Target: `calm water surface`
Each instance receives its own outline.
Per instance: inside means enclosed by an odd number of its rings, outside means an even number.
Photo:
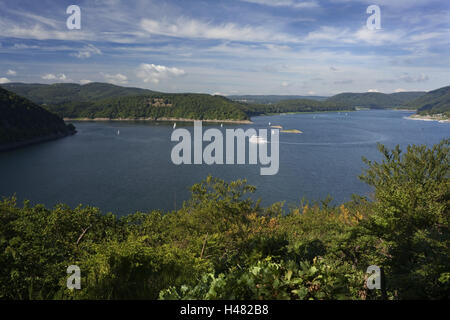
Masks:
[[[173,165],[170,158],[171,149],[176,144],[171,142],[172,124],[132,122],[76,122],[78,135],[51,142],[0,154],[0,196],[9,196],[16,194],[19,200],[29,199],[33,203],[42,203],[50,207],[60,202],[74,206],[81,204],[96,206],[106,212],[110,211],[122,215],[134,212],[155,209],[173,210],[189,197],[189,187],[211,174],[229,181],[240,178],[245,178],[258,189],[254,198],[261,198],[264,204],[285,200],[287,204],[299,203],[302,197],[312,200],[324,199],[329,193],[336,203],[350,200],[352,193],[369,195],[372,190],[357,178],[364,166],[361,156],[374,160],[381,159],[376,147],[378,141],[392,148],[397,144],[404,148],[409,144],[434,144],[450,136],[450,124],[444,123],[408,120],[404,118],[412,113],[400,111],[360,111],[347,113],[292,114],[253,118],[253,128],[267,128],[269,123],[282,126],[286,129],[300,129],[304,134],[280,133],[280,170],[276,176],[259,176],[259,166],[239,165]],[[248,125],[224,125],[223,129],[241,127],[245,129]],[[184,127],[192,131],[192,125],[177,123],[177,128]],[[219,127],[219,125],[207,125],[207,127]]]

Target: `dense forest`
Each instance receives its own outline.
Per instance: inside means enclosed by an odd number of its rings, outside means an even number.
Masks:
[[[226,97],[234,101],[247,103],[268,104],[274,104],[286,100],[294,100],[305,99],[323,101],[327,99],[327,97],[321,96],[311,96],[289,95],[231,95]]]
[[[428,92],[427,94],[409,103],[410,106],[418,110],[418,114],[425,115],[441,114],[450,119],[450,85],[433,91]]]
[[[69,118],[108,118],[112,119],[123,118],[181,118],[207,120],[246,120],[255,115],[290,112],[313,112],[354,110],[356,106],[365,106],[375,108],[383,108],[393,106],[404,105],[407,100],[412,99],[423,93],[417,92],[410,92],[387,95],[379,93],[353,94],[342,94],[330,98],[320,97],[284,96],[243,96],[227,97],[188,93],[180,94],[162,93],[144,89],[122,87],[104,83],[92,83],[84,85],[72,84],[55,84],[51,85],[12,83],[3,86],[41,105],[62,117]]]
[[[164,118],[180,118],[206,120],[248,120],[247,114],[240,109],[237,104],[221,96],[213,96],[205,94],[154,94],[152,95],[137,95],[106,99],[92,102],[73,102],[60,105],[52,105],[46,106],[47,109],[65,118],[108,118],[112,119],[123,118],[149,118],[153,119]]]
[[[322,101],[307,99],[294,99],[292,100],[283,100],[278,102],[274,104],[243,104],[242,108],[248,115],[252,116],[264,114],[278,113],[301,112],[316,112],[339,111],[354,111],[356,107],[351,107],[344,104],[330,102],[326,101]]]
[[[28,99],[38,104],[53,105],[60,105],[65,103],[78,102],[86,102],[132,95],[145,94],[152,94],[156,92],[150,90],[137,88],[117,86],[115,85],[104,83],[91,83],[82,85],[71,83],[58,83],[49,85],[45,84],[6,83],[8,84],[2,84],[2,87]]]
[[[72,208],[62,204],[49,209],[41,205],[31,206],[28,201],[19,206],[13,197],[0,201],[0,299],[359,299],[444,299],[450,297],[450,167],[450,140],[445,140],[432,147],[410,146],[403,154],[398,146],[391,151],[379,144],[383,159],[381,163],[364,159],[366,167],[360,178],[374,188],[373,200],[355,196],[351,202],[332,207],[329,199],[316,203],[302,202],[283,214],[281,202],[264,208],[250,196],[256,190],[243,179],[229,183],[210,177],[192,187],[192,196],[179,210],[170,212],[139,212],[120,218],[110,213],[102,214],[99,209],[87,206]],[[372,264],[384,269],[382,290],[368,290],[366,269]],[[78,265],[81,270],[81,290],[66,289],[68,265]]]
[[[7,148],[13,145],[41,139],[54,138],[66,136],[75,133],[75,129],[73,125],[66,125],[61,118],[30,101],[4,89],[0,88],[0,150]]]
[[[183,93],[177,94],[156,92],[151,90],[119,86],[103,83],[92,83],[84,85],[72,84],[54,84],[50,85],[36,84],[10,83],[2,86],[44,107],[48,110],[64,118],[95,118],[124,119],[147,118],[151,119],[166,118],[178,118],[208,120],[248,120],[251,116],[275,113],[298,112],[344,111],[353,110],[357,107],[365,107],[376,109],[399,107],[418,109],[420,114],[448,113],[449,103],[449,87],[442,88],[429,93],[421,92],[404,92],[385,94],[376,92],[358,93],[342,93],[329,98],[321,97],[283,96],[233,96],[227,97],[204,94]]]
[[[374,109],[379,109],[397,107],[404,107],[408,105],[408,102],[413,100],[425,94],[425,92],[404,92],[388,94],[381,93],[375,92],[369,92],[365,93],[342,93],[329,98],[326,102],[339,104],[343,104],[347,106],[358,107],[368,107]]]

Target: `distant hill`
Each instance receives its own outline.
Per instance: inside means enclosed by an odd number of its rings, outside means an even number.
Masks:
[[[157,93],[148,95],[134,95],[84,102],[73,102],[60,105],[48,105],[46,108],[64,118],[88,118],[93,119],[97,118],[118,119],[139,119],[143,118],[157,120],[163,118],[196,119],[201,120],[248,120],[249,118],[245,112],[239,108],[239,104],[220,96],[213,96],[206,94],[171,94]]]
[[[401,92],[389,94],[388,95],[394,98],[398,101],[404,104],[408,104],[407,103],[416,99],[426,94],[426,92],[424,91],[411,91],[409,92]]]
[[[441,114],[445,115],[448,118],[450,118],[450,85],[445,87],[431,91],[420,97],[410,102],[409,105],[410,106],[418,109],[418,114],[426,115]]]
[[[75,129],[73,125],[66,125],[61,118],[28,100],[19,96],[14,93],[4,89],[0,88],[0,151],[11,149],[30,144],[63,137],[75,133]]]
[[[331,102],[314,100],[310,99],[293,99],[291,100],[286,100],[280,101],[274,104],[256,104],[252,103],[243,105],[243,109],[247,114],[251,116],[276,113],[303,112],[316,112],[339,111],[352,111],[356,108],[347,106],[344,104],[340,104]]]
[[[142,94],[152,94],[156,92],[146,89],[128,87],[124,87],[105,83],[91,83],[83,85],[70,83],[44,84],[7,83],[9,84],[2,84],[2,87],[26,98],[38,104],[57,105],[75,101],[80,102],[100,100],[102,99],[119,97]]]
[[[311,99],[310,100],[324,101],[329,97],[317,96],[311,96],[289,95],[232,95],[226,97],[232,100],[240,102],[249,103],[272,104],[278,103],[278,102],[286,100]]]
[[[348,105],[348,106],[359,107],[367,107],[376,109],[385,108],[399,107],[404,106],[408,106],[408,102],[417,98],[425,94],[425,92],[403,92],[399,93],[387,94],[375,92],[368,92],[364,93],[342,93],[329,98],[325,101],[329,102]]]

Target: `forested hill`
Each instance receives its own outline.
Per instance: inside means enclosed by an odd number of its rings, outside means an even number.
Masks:
[[[213,96],[206,94],[181,93],[177,94],[158,92],[146,89],[123,87],[105,83],[92,83],[84,85],[72,84],[54,84],[50,85],[38,84],[10,83],[2,86],[43,106],[48,110],[64,118],[93,118],[125,119],[148,118],[154,119],[163,118],[178,118],[208,120],[247,120],[248,117],[239,104],[221,96]]]
[[[331,103],[343,104],[354,107],[367,107],[376,109],[383,108],[399,107],[404,106],[408,106],[408,102],[413,100],[425,94],[425,92],[403,92],[399,93],[387,94],[375,92],[367,92],[365,93],[342,93],[329,98],[325,101]]]
[[[109,98],[121,97],[125,96],[141,94],[152,94],[156,92],[146,89],[128,87],[123,87],[105,83],[92,83],[81,85],[72,83],[42,84],[9,83],[7,84],[2,84],[2,87],[28,99],[38,104],[54,105],[58,105],[71,102],[94,101]]]
[[[247,103],[268,104],[275,104],[285,100],[295,100],[304,99],[322,101],[326,100],[329,97],[319,96],[311,96],[289,95],[232,95],[226,97],[234,101]]]
[[[209,120],[249,120],[247,114],[241,109],[237,103],[220,96],[213,96],[206,94],[171,94],[157,93],[149,95],[136,95],[85,102],[73,102],[60,105],[52,105],[46,106],[47,109],[65,118],[83,118],[136,119],[143,118],[147,119],[174,118]]]
[[[316,112],[339,111],[351,111],[355,110],[355,108],[342,103],[337,103],[325,101],[321,101],[308,99],[294,99],[292,100],[286,100],[280,101],[275,104],[245,104],[243,109],[247,114],[251,116],[263,114],[279,113],[300,112]]]
[[[17,147],[37,142],[59,138],[75,133],[75,129],[73,125],[66,125],[64,121],[56,115],[49,112],[43,108],[37,105],[32,102],[4,89],[0,88],[0,151]]]
[[[418,109],[418,114],[426,115],[441,114],[445,115],[446,117],[450,118],[450,85],[436,90],[431,91],[417,99],[409,103],[410,106]]]

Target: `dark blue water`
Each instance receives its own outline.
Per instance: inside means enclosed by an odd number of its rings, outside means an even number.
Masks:
[[[404,148],[409,144],[434,144],[450,136],[450,124],[444,123],[408,120],[404,118],[411,112],[393,111],[360,111],[347,113],[294,114],[253,118],[254,125],[225,125],[223,129],[241,127],[267,128],[269,123],[282,126],[286,129],[300,129],[304,134],[280,133],[280,172],[274,176],[260,176],[259,165],[173,165],[169,155],[175,143],[171,142],[172,124],[132,122],[103,122],[75,123],[78,133],[74,136],[51,142],[0,154],[0,196],[10,196],[16,194],[19,200],[29,199],[33,203],[42,203],[50,207],[60,202],[75,206],[79,204],[96,206],[107,212],[123,214],[154,209],[172,210],[189,197],[189,187],[211,174],[229,181],[241,178],[245,178],[258,189],[255,198],[262,198],[264,204],[285,200],[287,204],[299,203],[302,197],[312,200],[320,200],[331,194],[336,203],[348,201],[353,193],[369,195],[372,190],[357,178],[364,166],[361,156],[376,160],[382,159],[376,147],[377,141],[393,148],[397,144]],[[186,129],[192,130],[192,126],[185,124]]]

